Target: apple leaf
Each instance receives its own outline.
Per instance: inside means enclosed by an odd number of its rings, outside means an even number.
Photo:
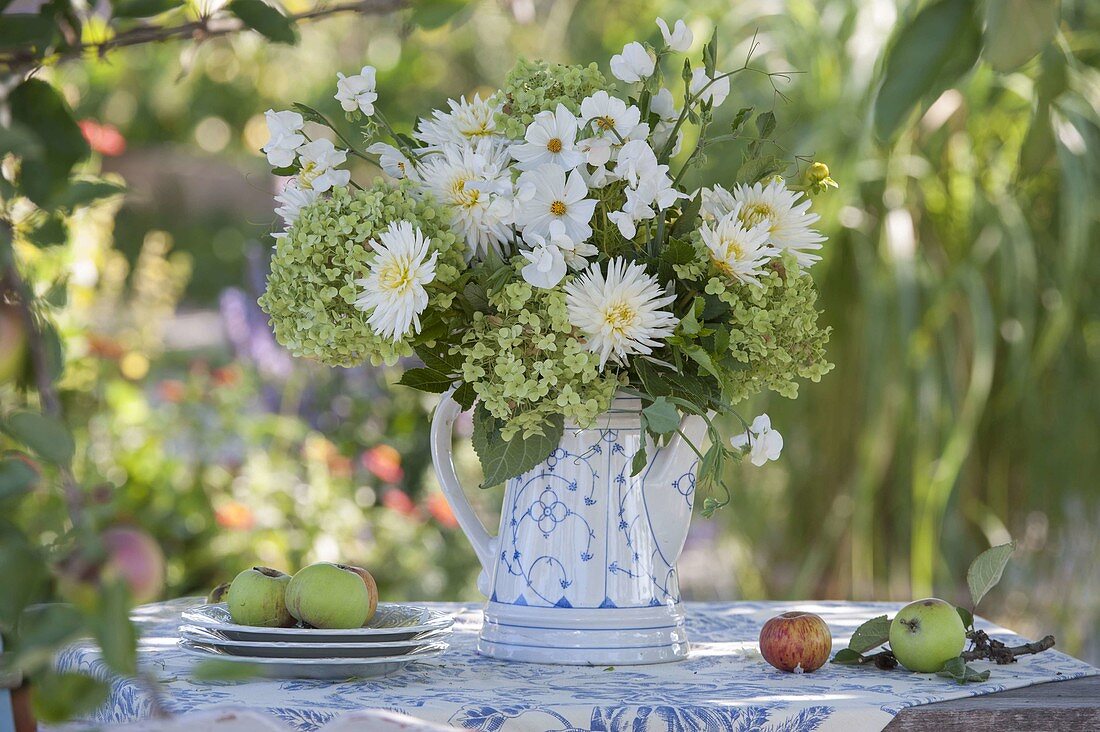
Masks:
[[[848,648],[858,653],[864,653],[880,646],[888,642],[891,621],[888,616],[882,615],[867,621],[858,627],[850,640]]]
[[[64,424],[53,417],[29,411],[22,411],[9,414],[6,423],[0,423],[0,429],[23,443],[44,459],[57,465],[66,466],[71,462],[75,449],[73,438]]]
[[[489,488],[501,484],[534,468],[547,458],[558,445],[564,432],[564,418],[560,415],[550,418],[543,424],[543,434],[525,437],[519,433],[506,441],[500,436],[500,423],[480,403],[474,413],[474,432],[472,442],[481,464],[484,476],[482,487]]]
[[[643,410],[650,431],[657,434],[668,434],[676,431],[680,425],[680,416],[675,406],[661,395]]]
[[[942,677],[955,679],[960,685],[973,682],[983,682],[989,679],[990,673],[989,669],[980,672],[965,663],[965,661],[961,656],[948,660],[937,674]]]
[[[955,607],[965,627],[968,631],[972,630],[974,625],[974,618],[972,613],[968,609],[961,607]]]
[[[967,571],[967,580],[974,608],[978,605],[981,600],[1000,580],[1006,565],[1015,548],[1015,542],[1008,543],[992,547],[981,553],[971,564]]]
[[[838,650],[832,659],[832,663],[847,665],[855,665],[862,664],[865,659],[861,653],[850,648]]]

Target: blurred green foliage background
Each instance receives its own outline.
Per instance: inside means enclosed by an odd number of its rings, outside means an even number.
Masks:
[[[300,101],[333,113],[336,72],[377,66],[381,109],[406,126],[452,96],[491,93],[518,55],[561,61],[605,61],[630,40],[657,38],[656,16],[688,18],[699,46],[720,26],[719,69],[742,65],[755,37],[758,68],[794,72],[777,95],[764,75],[737,76],[724,115],[748,105],[774,110],[787,153],[826,161],[841,188],[816,200],[829,241],[816,271],[836,369],[794,401],[774,397],[744,406],[744,415],[767,411],[787,440],[783,460],[762,469],[740,467],[734,503],[714,519],[697,521],[682,563],[683,589],[695,599],[778,598],[908,599],[933,594],[962,603],[965,567],[978,552],[1011,536],[1021,544],[1005,578],[981,612],[1032,637],[1053,631],[1063,649],[1100,662],[1100,447],[1100,274],[1096,204],[1100,164],[1100,6],[1065,0],[1058,35],[1042,55],[1005,74],[981,64],[949,89],[935,89],[889,143],[874,135],[872,106],[887,47],[921,5],[903,0],[700,0],[478,0],[436,30],[413,29],[405,16],[339,19],[306,26],[299,47],[275,46],[254,35],[117,52],[103,61],[64,66],[53,72],[99,152],[95,166],[128,182],[126,199],[83,211],[63,253],[42,251],[32,265],[72,273],[61,317],[68,347],[71,423],[85,425],[82,472],[106,512],[119,512],[154,533],[169,558],[169,595],[200,593],[255,561],[291,569],[309,560],[342,558],[376,570],[384,598],[474,599],[475,560],[435,487],[426,447],[430,405],[414,392],[388,386],[398,375],[388,370],[332,370],[293,361],[275,346],[256,304],[270,246],[274,182],[257,150],[266,140],[263,111]],[[736,146],[712,153],[697,184],[727,181],[741,159]],[[26,506],[25,524],[48,531],[61,507],[46,499]],[[497,493],[477,495],[490,521]],[[1028,34],[1029,22],[1014,22],[1002,33]]]

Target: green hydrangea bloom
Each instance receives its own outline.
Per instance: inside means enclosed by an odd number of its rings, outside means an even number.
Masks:
[[[610,89],[609,84],[595,63],[587,65],[568,65],[519,59],[507,76],[500,92],[504,105],[496,120],[497,125],[509,138],[520,139],[536,114],[543,111],[556,109],[558,104],[563,104],[574,114],[579,114],[581,101],[597,91]]]
[[[449,309],[455,293],[449,288],[465,269],[465,244],[448,228],[448,214],[428,197],[414,197],[407,183],[396,187],[380,180],[366,190],[334,189],[331,195],[304,207],[285,237],[278,240],[265,291],[258,303],[270,317],[276,339],[295,356],[308,357],[329,365],[351,367],[370,359],[372,364],[393,363],[401,356],[412,355],[412,336],[396,341],[375,334],[367,323],[368,314],[353,307],[360,290],[353,282],[368,276],[372,255],[368,242],[394,221],[408,220],[431,239],[431,251],[439,251],[435,280],[428,286],[429,300],[428,311]]]
[[[713,271],[705,286],[705,292],[716,297],[731,307],[727,320],[730,330],[729,349],[734,359],[747,365],[745,369],[733,372],[730,382],[724,386],[727,397],[734,403],[767,388],[787,398],[796,398],[798,390],[797,377],[816,382],[834,366],[826,360],[825,349],[831,329],[819,327],[816,305],[817,292],[811,276],[799,267],[793,255],[785,253],[779,261],[773,262],[759,278],[762,288],[736,281]]]
[[[543,425],[554,415],[562,414],[567,421],[582,426],[589,426],[598,415],[609,408],[620,382],[614,374],[600,373],[598,356],[588,350],[574,334],[568,316],[565,294],[559,290],[534,289],[524,281],[513,281],[489,297],[493,314],[477,312],[454,352],[462,357],[461,373],[463,380],[470,384],[491,414],[505,422],[501,437],[507,440],[518,434],[524,437],[541,433]]]

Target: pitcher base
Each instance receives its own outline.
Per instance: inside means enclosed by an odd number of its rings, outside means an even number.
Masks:
[[[686,658],[689,648],[682,609],[679,604],[637,608],[607,608],[591,609],[535,607],[488,602],[477,649],[481,655],[513,661],[573,665],[628,665],[672,662]]]

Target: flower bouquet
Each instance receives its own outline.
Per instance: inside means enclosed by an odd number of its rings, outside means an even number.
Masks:
[[[783,441],[763,414],[730,442],[720,435],[712,416],[734,414],[733,405],[764,388],[794,398],[799,377],[816,381],[831,368],[824,355],[829,329],[819,327],[811,269],[823,244],[808,197],[834,184],[824,164],[772,155],[775,116],[744,107],[719,131],[715,113],[731,94],[731,77],[765,73],[746,63],[731,71],[719,70],[717,36],[704,45],[699,59],[675,60],[694,46],[693,34],[685,24],[660,21],[654,44],[632,42],[610,60],[611,82],[594,63],[586,66],[519,60],[494,95],[454,100],[418,120],[410,134],[401,133],[384,115],[371,66],[352,76],[338,75],[336,99],[360,135],[341,134],[319,111],[297,103],[292,110],[266,113],[272,137],[263,150],[279,175],[291,177],[276,200],[286,229],[278,233],[262,307],[269,314],[277,340],[295,354],[335,366],[389,363],[416,354],[424,366],[406,370],[399,383],[428,392],[447,392],[464,408],[475,408],[474,439],[490,486],[531,470],[554,451],[567,425],[588,427],[623,393],[641,400],[641,424],[652,450],[677,435],[684,414],[703,417],[709,439],[696,446],[699,485],[722,488],[723,466],[748,454],[757,465],[778,456]],[[711,148],[735,140],[746,144],[741,166],[713,188],[686,185]],[[381,168],[386,177],[359,185],[343,167],[351,155]],[[709,513],[729,499],[725,489],[708,495],[703,510]],[[647,464],[645,440],[631,462],[635,475]],[[315,135],[320,125],[334,131],[337,142]]]

